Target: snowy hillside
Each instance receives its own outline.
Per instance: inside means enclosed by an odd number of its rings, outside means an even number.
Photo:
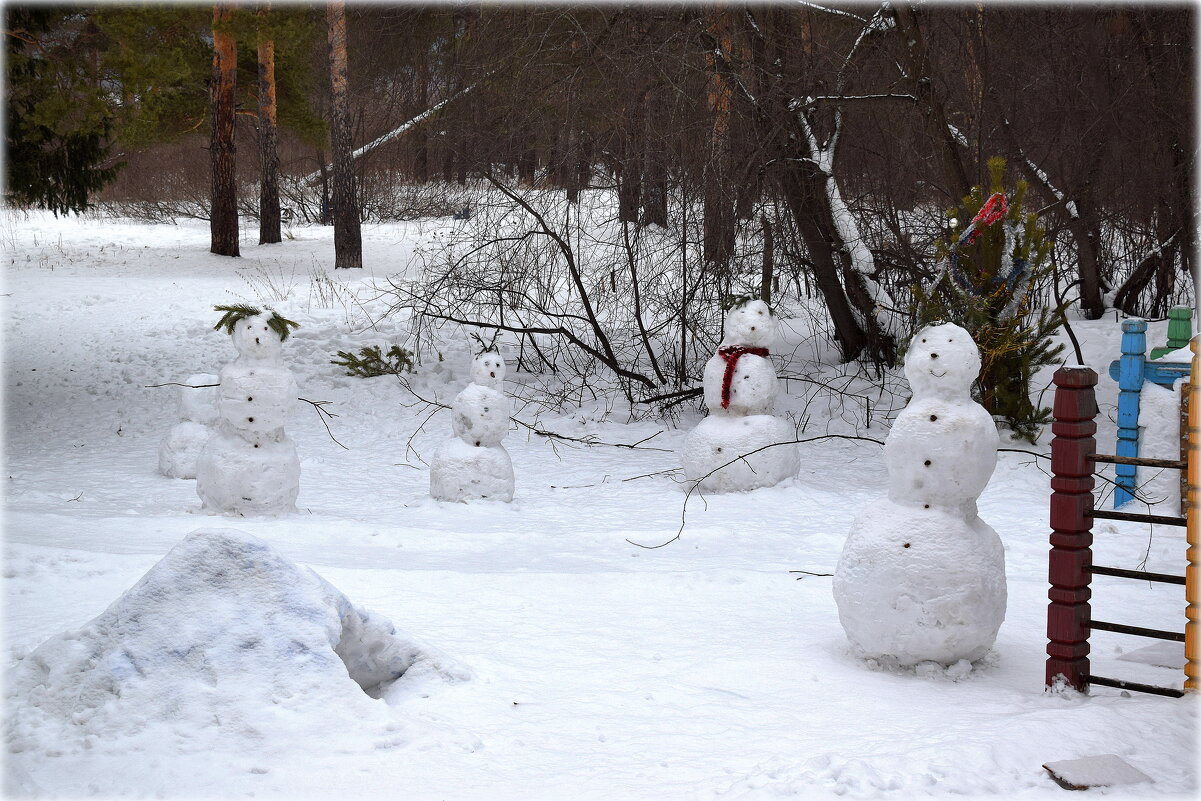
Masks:
[[[503,440],[517,480],[513,502],[449,503],[430,499],[428,462],[451,433],[450,412],[421,403],[393,377],[356,378],[330,362],[338,351],[411,343],[406,320],[382,317],[388,301],[376,291],[449,221],[366,227],[363,272],[333,274],[332,228],[302,228],[280,245],[260,246],[244,231],[241,260],[210,255],[206,223],[147,226],[125,221],[10,214],[0,224],[4,264],[4,530],[5,796],[16,797],[535,799],[896,798],[936,795],[1055,799],[1063,795],[1042,764],[1113,753],[1154,780],[1134,789],[1146,796],[1197,793],[1197,698],[1169,699],[1096,687],[1090,697],[1044,693],[1049,491],[1045,459],[1005,451],[977,506],[1004,545],[1009,604],[992,652],[967,675],[875,669],[854,657],[838,618],[830,578],[855,515],[889,491],[883,453],[880,442],[910,394],[898,370],[883,392],[832,363],[799,309],[782,321],[777,414],[801,427],[797,478],[747,493],[686,497],[678,449],[701,415],[688,410],[676,421],[632,418],[624,402],[608,396],[554,412],[529,401],[540,385],[509,354],[504,387],[520,420]],[[300,324],[281,349],[304,399],[328,402],[330,432],[311,405],[299,402],[287,426],[302,465],[297,513],[277,518],[202,515],[195,482],[158,473],[159,441],[179,420],[179,387],[149,387],[219,370],[237,355],[212,306],[234,302],[267,305]],[[1097,563],[1183,575],[1184,530],[1102,522],[1095,527]],[[1182,631],[1183,587],[1097,577],[1092,602],[1097,618]],[[236,529],[228,540],[261,555],[274,589],[255,592],[183,559],[199,546],[164,557],[198,529]],[[438,343],[410,381],[421,396],[447,405],[468,382],[474,344],[465,337]],[[1101,448],[1113,448],[1116,387],[1105,370],[1118,353],[1119,325],[1109,318],[1075,325],[1088,363],[1100,372]],[[1149,641],[1099,632],[1091,640],[1096,673],[1179,688],[1183,672],[1123,658]],[[360,657],[383,672],[363,687],[347,653],[330,656],[345,631],[365,631]],[[276,650],[248,655],[231,645],[234,635]],[[1162,344],[1165,325],[1152,323],[1147,340]],[[1048,451],[1004,440],[1001,448]]]

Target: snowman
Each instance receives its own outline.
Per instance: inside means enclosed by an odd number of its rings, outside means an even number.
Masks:
[[[466,501],[476,499],[493,499],[509,502],[513,498],[515,482],[511,459],[501,443],[508,431],[510,416],[510,402],[501,390],[506,364],[497,352],[487,351],[475,357],[471,370],[472,382],[457,395],[452,405],[452,429],[455,435],[438,448],[431,461],[430,492],[434,499],[449,501]]]
[[[193,479],[196,475],[197,461],[204,446],[214,430],[214,426],[219,418],[216,388],[219,378],[211,374],[193,374],[186,379],[181,390],[179,409],[180,422],[165,435],[159,446],[159,471],[165,476],[184,479]]]
[[[283,429],[298,394],[297,384],[281,358],[282,342],[296,324],[271,311],[269,315],[249,306],[216,307],[227,313],[215,328],[227,327],[239,356],[221,369],[217,398],[219,417],[215,432],[205,445],[196,466],[197,490],[206,512],[256,514],[281,514],[294,511],[299,485],[300,466],[294,444]]]
[[[889,476],[888,495],[863,511],[852,526],[834,574],[833,591],[841,623],[857,655],[898,666],[951,666],[961,674],[991,649],[1005,614],[1007,596],[1003,545],[996,532],[977,516],[976,500],[987,485],[997,462],[998,433],[990,414],[970,397],[970,388],[981,367],[979,352],[969,333],[955,324],[936,324],[917,332],[905,358],[905,373],[913,393],[911,401],[897,417],[885,444],[884,454]]]
[[[698,482],[701,489],[717,492],[744,491],[777,484],[797,473],[799,461],[795,445],[773,445],[795,439],[794,430],[788,423],[772,415],[777,388],[777,376],[768,355],[775,338],[775,321],[766,302],[753,300],[732,308],[725,319],[723,340],[715,355],[706,363],[703,379],[705,403],[711,413],[685,438],[681,455],[686,478]]]

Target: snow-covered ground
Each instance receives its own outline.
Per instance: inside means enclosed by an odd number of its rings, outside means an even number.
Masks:
[[[518,404],[517,416],[568,436],[641,447],[583,446],[513,429],[505,441],[517,476],[514,502],[446,503],[430,500],[427,461],[451,432],[449,412],[430,413],[392,378],[354,379],[329,362],[337,351],[407,342],[404,320],[376,320],[384,305],[371,287],[405,268],[414,249],[447,221],[364,228],[366,270],[332,273],[332,228],[299,229],[281,245],[262,246],[246,231],[238,261],[209,254],[207,224],[154,225],[12,213],[0,222],[4,264],[4,657],[9,669],[4,793],[9,796],[90,796],[476,799],[1000,796],[1024,799],[1061,796],[1042,763],[1115,753],[1154,781],[1109,794],[1196,795],[1197,703],[1097,688],[1090,697],[1044,693],[1048,481],[1044,459],[1004,452],[978,509],[1005,543],[1009,608],[992,654],[962,679],[871,669],[851,656],[826,577],[859,510],[887,492],[881,447],[861,440],[823,439],[799,445],[803,465],[796,479],[748,493],[689,498],[680,539],[653,551],[680,531],[684,497],[676,450],[700,416],[686,413],[678,424],[629,420],[617,402],[551,413]],[[280,703],[288,676],[205,674],[213,714],[184,716],[142,714],[127,697],[116,714],[52,718],[47,689],[32,693],[11,668],[55,635],[79,630],[102,613],[192,531],[233,527],[265,542],[286,559],[312,569],[346,598],[444,655],[467,680],[425,682],[421,692],[391,693],[343,708],[344,686]],[[269,305],[302,325],[282,347],[305,399],[331,402],[333,442],[313,409],[301,403],[288,426],[303,466],[297,514],[278,519],[203,516],[193,481],[167,478],[156,472],[159,441],[177,420],[178,387],[147,387],[218,369],[235,356],[212,305],[240,301]],[[873,425],[864,429],[855,400],[839,404],[806,382],[782,380],[777,413],[807,422],[803,437],[853,433],[880,440],[905,398],[873,395]],[[1097,618],[1182,631],[1183,587],[1098,577],[1092,601]],[[1097,563],[1183,574],[1184,530],[1100,522],[1096,529]],[[1182,672],[1120,659],[1149,641],[1097,632],[1092,645],[1096,673],[1179,687]],[[414,384],[447,404],[467,382],[472,348],[466,338],[439,344],[445,361],[426,360]],[[1099,370],[1102,413],[1112,418],[1116,389],[1105,368],[1118,353],[1119,327],[1111,317],[1075,326],[1090,365]],[[212,638],[214,619],[240,620],[238,608],[201,594],[193,614]],[[531,381],[509,361],[508,392]],[[1098,442],[1113,443],[1113,423],[1103,420]],[[780,372],[800,375],[813,365],[798,361]],[[252,610],[258,626],[287,624]],[[1165,340],[1161,323],[1149,326],[1152,344]]]

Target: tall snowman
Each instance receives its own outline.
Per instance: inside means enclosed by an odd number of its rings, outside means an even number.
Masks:
[[[511,459],[501,442],[508,432],[510,417],[510,401],[501,391],[506,365],[497,352],[485,351],[474,359],[471,371],[472,382],[457,395],[452,405],[452,429],[455,436],[442,444],[431,460],[430,491],[432,497],[439,500],[463,502],[476,499],[492,499],[509,502],[513,499],[515,483]]]
[[[179,411],[181,422],[172,427],[160,442],[159,453],[159,471],[165,476],[184,479],[195,479],[197,464],[202,449],[212,435],[219,416],[216,386],[219,380],[218,376],[210,374],[193,374],[186,379],[185,386],[181,388]]]
[[[277,515],[294,511],[299,489],[300,466],[294,443],[283,429],[298,396],[297,383],[281,359],[282,342],[296,324],[272,311],[269,315],[249,306],[215,307],[226,314],[215,328],[225,327],[231,336],[239,358],[221,368],[217,399],[220,416],[215,434],[206,442],[197,464],[197,490],[206,512]]]
[[[852,527],[834,574],[833,591],[842,625],[855,651],[861,656],[900,666],[934,663],[966,669],[990,650],[1005,615],[1007,597],[1003,546],[996,532],[977,516],[977,500],[995,469],[999,438],[991,415],[970,397],[970,388],[982,367],[978,349],[967,330],[950,323],[927,326],[916,334],[904,361],[913,398],[896,419],[885,445],[884,454],[889,476],[888,497],[864,509]]]
[[[796,474],[800,462],[795,444],[773,445],[795,439],[794,429],[785,421],[772,415],[777,389],[777,376],[768,355],[775,338],[776,324],[767,304],[759,299],[732,308],[725,319],[723,340],[715,355],[706,362],[703,379],[704,398],[710,414],[684,439],[681,457],[686,477],[691,481],[698,481],[701,489],[717,492],[743,491],[774,485]]]

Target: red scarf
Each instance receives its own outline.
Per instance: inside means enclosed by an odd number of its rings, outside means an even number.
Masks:
[[[738,360],[742,355],[751,354],[766,358],[769,354],[768,348],[762,347],[739,346],[728,346],[717,349],[717,355],[726,362],[721,395],[721,405],[723,409],[728,408],[730,400],[730,394],[731,384]]]

